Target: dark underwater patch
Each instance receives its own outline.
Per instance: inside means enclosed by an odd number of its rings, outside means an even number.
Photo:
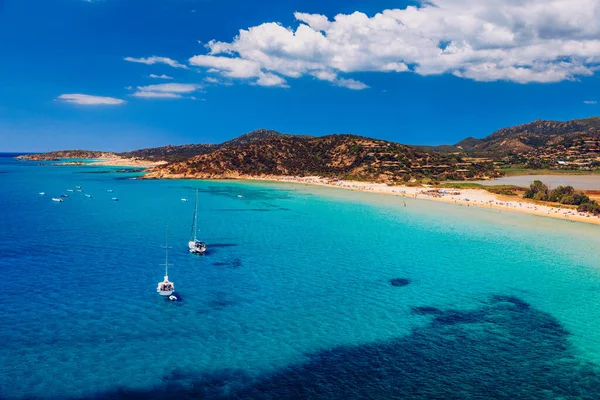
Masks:
[[[448,310],[440,314],[434,319],[434,323],[442,325],[469,324],[474,324],[481,323],[485,322],[486,312],[483,310],[476,309],[474,310]]]
[[[493,295],[491,299],[491,301],[495,303],[499,303],[503,302],[510,303],[519,308],[523,309],[527,309],[531,306],[530,305],[522,300],[515,296],[505,295]]]
[[[412,311],[413,314],[418,315],[438,315],[443,313],[443,311],[435,307],[427,306],[419,306],[417,307],[412,307],[411,311]]]
[[[229,307],[237,303],[235,301],[221,298],[218,299],[214,299],[208,302],[207,306],[215,310],[221,310],[225,308]]]
[[[393,278],[395,279],[390,279],[389,282],[392,286],[399,287],[401,287],[409,285],[411,282],[411,280],[404,278]]]
[[[117,388],[112,391],[86,397],[97,399],[316,399],[553,399],[597,399],[600,393],[600,371],[597,366],[577,359],[568,339],[569,334],[553,316],[529,306],[523,306],[527,302],[508,296],[493,296],[489,302],[470,310],[440,310],[429,307],[421,308],[435,316],[431,323],[413,330],[409,335],[390,340],[354,346],[341,346],[309,355],[307,362],[289,366],[269,375],[253,377],[242,371],[231,370],[206,372],[198,371],[174,370],[155,386],[139,390]]]
[[[239,259],[232,259],[234,260],[225,261],[221,261],[213,262],[212,265],[218,267],[225,267],[229,268],[234,269],[240,268],[242,265],[242,261]]]

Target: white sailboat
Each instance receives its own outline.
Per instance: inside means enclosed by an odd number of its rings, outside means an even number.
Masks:
[[[167,233],[165,251],[165,271],[164,280],[158,283],[157,292],[162,296],[171,296],[174,291],[174,283],[170,282],[168,278],[168,265],[169,267],[168,258],[168,227],[167,229]]]
[[[205,243],[197,240],[197,225],[198,203],[198,188],[196,191],[196,196],[194,213],[190,240],[188,244],[189,252],[195,254],[205,254],[207,247]]]

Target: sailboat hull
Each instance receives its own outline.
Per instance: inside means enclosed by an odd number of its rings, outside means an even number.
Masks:
[[[171,294],[175,291],[173,290],[167,291],[163,291],[157,290],[158,293],[162,296],[168,296],[173,295]]]
[[[188,243],[189,251],[190,253],[197,254],[201,254],[205,253],[206,249],[206,245],[204,243],[196,241],[191,241]]]

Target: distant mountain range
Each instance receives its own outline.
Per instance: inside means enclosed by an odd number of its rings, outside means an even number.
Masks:
[[[579,119],[564,122],[540,120],[525,124],[501,129],[482,139],[470,137],[464,139],[454,145],[428,146],[417,146],[423,149],[444,153],[451,152],[464,152],[479,156],[483,155],[517,153],[525,153],[533,151],[538,151],[544,148],[551,148],[558,147],[568,148],[590,140],[598,141],[600,133],[600,117],[593,117],[585,119]]]
[[[420,147],[423,149],[444,154],[457,152],[476,157],[488,157],[507,166],[535,169],[554,169],[597,170],[600,166],[600,117],[592,117],[591,118],[574,120],[564,122],[539,120],[525,124],[501,129],[482,139],[469,137],[452,146]]]
[[[434,146],[411,146],[353,135],[331,135],[319,137],[282,134],[273,130],[260,129],[220,144],[192,144],[151,148],[122,153],[112,153],[78,150],[53,152],[37,155],[27,155],[22,158],[36,160],[70,158],[93,158],[120,157],[169,162],[151,170],[147,177],[164,178],[232,178],[273,175],[313,175],[387,182],[412,181],[425,179],[446,180],[494,177],[502,174],[498,165],[532,168],[595,168],[600,166],[600,117],[565,122],[553,121],[536,121],[522,125],[501,129],[482,139],[467,138],[454,145]]]

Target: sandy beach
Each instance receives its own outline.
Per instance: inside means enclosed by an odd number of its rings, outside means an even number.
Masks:
[[[247,177],[243,179],[252,180],[298,183],[339,188],[343,189],[392,195],[411,198],[459,204],[463,206],[496,209],[500,211],[517,212],[566,220],[574,222],[582,222],[600,225],[600,218],[588,213],[577,212],[576,208],[567,206],[556,206],[544,205],[528,201],[519,197],[512,197],[496,195],[482,189],[454,189],[430,187],[390,186],[385,184],[329,179],[316,176],[305,177],[285,176],[267,176],[265,177]]]
[[[163,165],[167,163],[166,161],[160,161],[156,162],[140,159],[134,157],[130,158],[126,158],[117,156],[110,157],[102,158],[87,165],[102,166],[117,166],[130,167],[149,168],[158,166]]]

